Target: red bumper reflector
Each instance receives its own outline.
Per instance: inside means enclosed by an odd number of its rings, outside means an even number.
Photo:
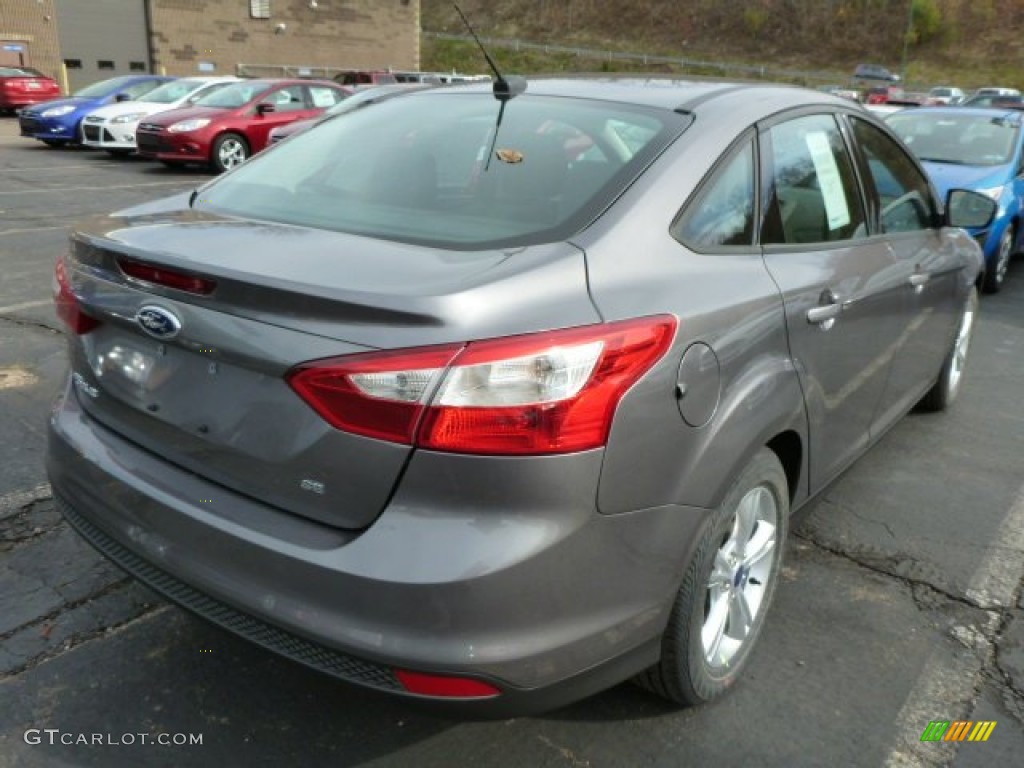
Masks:
[[[481,698],[498,696],[501,692],[498,688],[485,682],[474,679],[426,674],[406,670],[396,669],[395,674],[399,681],[409,693],[427,696],[450,698]]]

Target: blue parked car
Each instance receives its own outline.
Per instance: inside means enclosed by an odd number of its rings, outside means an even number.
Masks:
[[[69,97],[42,103],[22,110],[19,114],[20,135],[38,139],[51,146],[59,146],[80,141],[80,125],[83,118],[97,108],[120,101],[135,100],[166,82],[177,79],[173,77],[148,75],[134,75],[117,77],[92,84]]]
[[[1003,284],[1012,255],[1020,249],[1024,235],[1021,212],[1024,207],[1024,156],[1021,151],[1024,140],[1024,112],[1011,109],[954,107],[905,110],[885,117],[887,123],[920,160],[943,198],[950,188],[967,188],[983,193],[998,203],[998,212],[989,227],[969,231],[982,248],[985,256],[984,290],[989,293],[998,292]]]

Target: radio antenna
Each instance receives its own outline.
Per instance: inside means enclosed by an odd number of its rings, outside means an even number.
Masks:
[[[493,87],[494,97],[504,102],[525,91],[527,86],[525,78],[516,76],[504,77],[483,45],[469,21],[457,3],[452,4],[489,65],[496,78]]]

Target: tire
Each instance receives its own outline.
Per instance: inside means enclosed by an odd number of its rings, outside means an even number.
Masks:
[[[788,483],[782,466],[774,453],[764,447],[738,476],[719,509],[713,514],[680,586],[662,641],[660,661],[634,679],[643,687],[683,706],[702,704],[720,696],[736,682],[747,663],[761,631],[779,576],[789,516]],[[752,543],[752,551],[736,560],[737,553]],[[753,525],[740,526],[741,517],[754,520]],[[744,636],[740,637],[744,621],[748,622]]]
[[[244,137],[235,133],[224,133],[214,142],[211,153],[211,163],[218,172],[224,172],[244,162],[250,156],[250,149]]]
[[[960,392],[970,344],[973,335],[979,300],[977,289],[972,288],[969,294],[957,328],[957,333],[944,360],[938,380],[919,403],[920,410],[937,412],[944,410],[952,404]]]
[[[1000,240],[992,268],[986,271],[983,284],[984,293],[991,294],[999,292],[1003,285],[1013,251],[1015,238],[1015,227],[1011,225],[1006,228]]]

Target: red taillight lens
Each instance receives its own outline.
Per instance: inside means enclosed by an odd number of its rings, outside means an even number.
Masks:
[[[500,689],[488,683],[470,678],[466,678],[432,675],[404,670],[396,669],[394,673],[407,692],[428,696],[450,698],[476,698],[493,697],[501,694]]]
[[[80,304],[72,290],[65,260],[59,257],[56,263],[53,288],[56,313],[72,332],[78,335],[86,334],[100,325],[99,321],[83,312]]]
[[[288,377],[289,384],[331,425],[345,431],[400,443],[412,444],[416,428],[426,403],[447,366],[461,347],[456,345],[408,351],[363,354],[312,363],[293,370]]]
[[[524,455],[575,452],[605,445],[616,408],[623,394],[665,353],[674,335],[675,318],[659,317],[531,335],[509,339],[471,343],[454,361],[420,428],[417,445],[452,452]]]
[[[328,422],[342,430],[442,451],[502,455],[532,455],[575,452],[605,445],[616,408],[624,393],[665,354],[674,336],[677,320],[669,315],[471,343],[465,346],[374,353],[319,362],[301,367],[291,374],[288,381]]]
[[[126,259],[118,259],[118,265],[125,274],[131,277],[153,284],[161,285],[185,292],[202,295],[207,295],[213,292],[216,287],[216,281],[175,270],[137,262]]]

